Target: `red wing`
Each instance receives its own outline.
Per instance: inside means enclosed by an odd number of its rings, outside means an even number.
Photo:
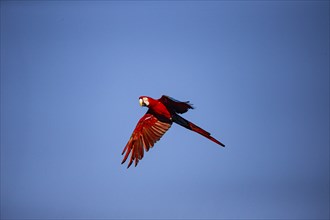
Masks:
[[[130,160],[127,168],[129,168],[135,160],[135,167],[142,158],[144,154],[144,150],[147,151],[158,141],[171,126],[171,123],[163,122],[159,120],[153,115],[147,112],[139,121],[136,126],[129,140],[122,153],[122,155],[127,151],[122,161],[122,165],[126,160],[130,154]]]
[[[181,113],[180,114],[187,112],[189,109],[193,109],[193,107],[190,103],[189,105],[189,101],[185,102],[182,102],[168,96],[164,95],[158,100],[161,102],[168,108],[172,109],[173,110],[177,113]]]

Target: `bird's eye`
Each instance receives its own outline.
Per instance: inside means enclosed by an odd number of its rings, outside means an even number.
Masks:
[[[144,97],[143,100],[143,102],[147,107],[149,104],[148,98]]]

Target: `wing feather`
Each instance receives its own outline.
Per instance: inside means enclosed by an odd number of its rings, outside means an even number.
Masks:
[[[151,146],[152,148],[152,143],[151,139],[148,134],[149,133],[145,132],[143,138],[145,142],[145,150],[148,152],[150,148]]]
[[[144,136],[140,135],[142,136],[140,136],[144,150],[147,151],[147,144]]]
[[[158,141],[160,137],[161,137],[163,133],[155,126],[150,128],[152,131],[152,133],[153,131],[156,136],[157,138],[157,142]]]
[[[174,112],[182,114],[183,113],[187,112],[189,109],[193,109],[194,107],[188,102],[190,101],[182,102],[177,100],[171,97],[164,95],[158,100],[161,102],[169,109],[172,109]]]
[[[150,141],[150,145],[149,145],[151,149],[154,145],[155,141],[154,141],[156,138],[154,134],[149,130],[148,130],[144,133],[145,135],[146,136],[147,136]]]
[[[139,121],[136,126],[131,136],[122,153],[122,155],[125,154],[125,155],[122,161],[122,165],[127,160],[130,154],[129,162],[127,168],[129,168],[134,161],[135,166],[137,166],[138,162],[143,158],[144,154],[144,150],[147,151],[154,146],[155,143],[160,140],[160,139],[171,126],[172,122],[171,121],[167,122],[160,121],[157,117],[152,114],[147,112]]]

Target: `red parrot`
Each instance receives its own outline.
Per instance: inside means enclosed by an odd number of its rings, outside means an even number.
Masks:
[[[210,133],[206,131],[189,121],[178,115],[184,113],[193,108],[189,101],[183,102],[174,99],[168,96],[163,95],[160,99],[156,100],[150,97],[146,96],[139,96],[139,102],[141,106],[145,106],[149,108],[145,115],[139,120],[127,144],[123,150],[122,155],[125,153],[125,155],[122,161],[122,165],[126,160],[130,154],[130,159],[127,167],[128,169],[135,160],[135,166],[137,166],[138,162],[142,159],[144,154],[144,150],[147,151],[158,141],[171,126],[173,122],[174,122],[188,129],[200,134],[223,147],[225,146],[224,144],[212,137]]]

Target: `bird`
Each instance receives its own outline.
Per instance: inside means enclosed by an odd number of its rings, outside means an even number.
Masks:
[[[146,96],[139,96],[139,103],[141,107],[147,107],[148,111],[142,117],[138,122],[134,130],[122,152],[123,157],[122,164],[130,157],[127,168],[131,166],[134,160],[135,168],[144,155],[144,151],[148,152],[154,145],[166,132],[171,126],[173,122],[197,133],[205,137],[219,145],[225,148],[225,145],[216,139],[208,132],[191,122],[178,115],[185,113],[190,109],[195,109],[189,101],[182,102],[163,94],[160,99],[156,99]]]

